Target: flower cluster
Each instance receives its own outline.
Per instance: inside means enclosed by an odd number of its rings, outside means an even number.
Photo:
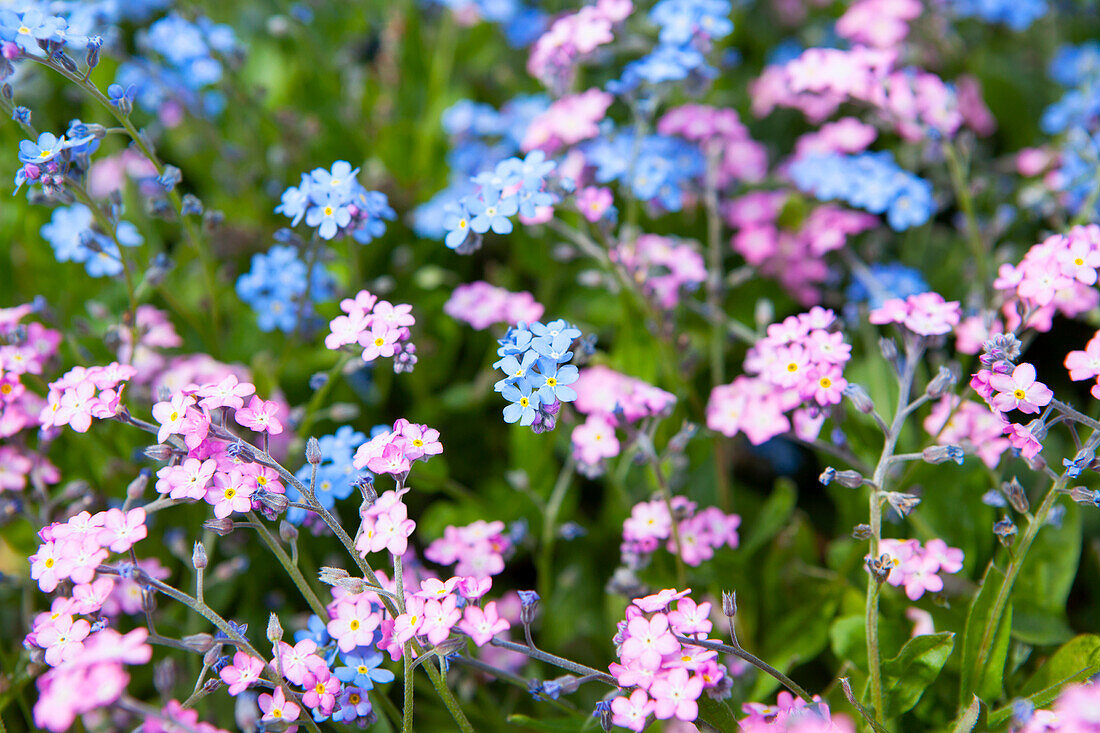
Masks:
[[[869,313],[869,322],[879,325],[895,323],[903,326],[912,333],[925,336],[947,335],[961,321],[960,303],[952,301],[948,302],[936,292],[924,292],[903,298],[889,298]]]
[[[664,135],[676,135],[696,144],[709,155],[715,157],[715,185],[720,189],[725,189],[736,181],[759,183],[767,174],[767,155],[763,146],[750,138],[748,130],[734,110],[729,108],[717,108],[705,105],[689,104],[670,108],[657,122],[657,131]],[[707,16],[700,15],[700,21]]]
[[[904,540],[883,539],[880,544],[880,551],[889,556],[892,567],[885,581],[895,587],[903,587],[908,598],[914,601],[920,598],[927,590],[934,593],[943,590],[943,580],[937,573],[956,573],[963,568],[963,550],[948,547],[944,540],[932,539],[923,544],[914,539]]]
[[[482,610],[478,600],[489,590],[490,584],[473,578],[456,576],[444,581],[433,578],[426,578],[415,593],[409,587],[405,603],[405,611],[393,620],[389,648],[392,659],[400,658],[402,645],[411,639],[418,638],[433,646],[439,646],[448,639],[456,628],[471,637],[477,646],[484,646],[496,635],[510,628],[509,622],[498,615],[496,602],[489,602]]]
[[[533,119],[528,126],[522,144],[522,149],[526,151],[537,149],[552,154],[563,146],[569,146],[597,136],[600,131],[598,124],[604,117],[613,100],[613,96],[599,89],[593,88],[581,93],[564,96],[556,100],[544,111]]]
[[[623,564],[630,568],[639,568],[647,564],[650,555],[664,543],[670,553],[676,553],[677,537],[683,548],[679,554],[687,565],[695,567],[712,558],[716,550],[726,547],[736,549],[739,543],[738,529],[742,519],[736,514],[726,514],[715,506],[697,512],[697,504],[681,496],[676,496],[669,502],[659,499],[638,503],[632,509],[630,517],[624,521],[621,551]],[[675,515],[676,531],[672,530]],[[674,514],[670,514],[670,505]]]
[[[1093,385],[1090,392],[1094,398],[1100,399],[1100,332],[1097,332],[1088,342],[1084,350],[1075,350],[1068,353],[1065,358],[1064,364],[1072,381],[1079,381],[1097,378],[1097,383]]]
[[[408,487],[384,492],[374,503],[360,509],[362,522],[356,541],[356,549],[362,557],[373,552],[386,551],[396,556],[404,555],[408,547],[408,538],[416,528],[416,522],[408,518],[407,506],[402,502],[401,497],[408,492]]]
[[[461,527],[448,525],[445,529],[443,537],[432,541],[423,552],[425,558],[440,565],[453,566],[456,575],[483,579],[501,573],[505,566],[505,557],[512,552],[512,542],[504,530],[504,523],[499,521],[488,522],[479,520],[469,525]]]
[[[611,260],[621,265],[634,280],[640,283],[645,294],[662,308],[670,310],[676,306],[683,292],[694,291],[705,282],[707,275],[705,263],[702,255],[692,244],[653,234],[643,234],[632,241],[622,242],[608,253]]]
[[[522,218],[533,220],[549,211],[549,206],[555,202],[555,196],[547,190],[547,177],[557,164],[547,160],[543,150],[533,150],[525,158],[511,157],[497,163],[493,170],[481,173],[471,179],[478,187],[477,191],[461,198],[444,221],[446,246],[462,253],[472,252],[480,246],[480,236],[491,230],[498,234],[508,234],[514,228],[510,217],[518,213]]]
[[[834,312],[815,307],[807,313],[789,317],[768,327],[766,336],[751,348],[745,360],[746,375],[737,377],[732,383],[713,388],[707,407],[707,426],[730,437],[742,432],[756,446],[793,428],[798,436],[808,440],[816,438],[829,408],[841,401],[847,382],[843,376],[844,365],[849,361],[851,349],[840,332],[830,330],[836,323]]]
[[[106,234],[96,230],[93,225],[94,218],[91,210],[82,204],[75,204],[68,207],[59,207],[54,210],[50,222],[42,226],[40,233],[52,246],[56,259],[60,262],[70,261],[83,264],[88,274],[93,277],[116,276],[123,272],[122,254],[118,246],[135,247],[143,244],[143,238],[131,223],[123,221],[115,223],[113,233]]]
[[[1100,689],[1094,681],[1081,684],[1072,684],[1064,688],[1054,701],[1051,709],[1036,710],[1029,700],[1020,701],[1013,705],[1013,716],[1019,727],[1020,733],[1069,733],[1074,730],[1083,733],[1093,733],[1100,729],[1095,710],[1100,698]]]
[[[891,152],[884,151],[876,153],[863,153],[856,155],[844,155],[833,153],[808,155],[792,163],[789,169],[790,176],[799,189],[812,194],[821,200],[839,199],[875,214],[886,214],[889,225],[897,232],[926,223],[933,213],[935,206],[930,183],[898,167]]]
[[[370,363],[379,358],[394,358],[394,373],[412,372],[417,361],[415,345],[411,341],[411,334],[409,327],[415,324],[415,318],[411,313],[411,305],[405,304],[394,305],[386,300],[379,301],[376,295],[362,289],[354,298],[341,300],[340,307],[345,314],[330,321],[330,333],[325,339],[325,346],[333,351],[352,345],[362,348],[361,356],[364,362]]]
[[[370,471],[355,468],[353,460],[354,453],[367,439],[365,435],[346,425],[339,428],[334,434],[322,436],[317,440],[321,458],[317,464],[307,463],[296,472],[296,478],[305,485],[310,485],[315,465],[317,472],[312,487],[315,498],[322,507],[332,511],[336,501],[346,499],[353,493],[360,482],[371,479]],[[287,511],[286,520],[299,525],[312,515],[303,508],[293,506]],[[301,502],[305,499],[294,486],[288,486],[286,495],[293,502]]]
[[[353,467],[360,470],[365,468],[376,474],[392,474],[401,483],[409,472],[414,461],[427,461],[431,456],[441,454],[443,450],[438,430],[400,418],[395,422],[390,430],[380,430],[367,442],[358,447],[352,461]]]
[[[1038,331],[1050,331],[1056,312],[1071,318],[1096,308],[1100,303],[1100,293],[1095,286],[1100,265],[1100,225],[1075,226],[1065,234],[1056,234],[1031,247],[1018,265],[1003,263],[993,286],[1007,295],[1007,301],[1002,309],[1007,328],[1016,329],[1020,324]]]
[[[1033,22],[1042,17],[1048,12],[1047,0],[941,0],[953,13],[962,18],[978,18],[989,23],[1003,23],[1015,31],[1025,31]]]
[[[126,512],[114,509],[92,515],[85,511],[77,514],[64,523],[53,523],[37,533],[42,543],[31,557],[31,578],[37,581],[42,592],[53,592],[61,581],[70,580],[76,584],[91,584],[98,566],[111,554],[126,552],[133,544],[147,536],[145,510],[139,507]],[[56,652],[55,658],[61,659],[75,650],[63,647]],[[54,639],[55,644],[77,644],[79,639]]]
[[[934,438],[937,444],[943,446],[959,446],[967,453],[975,455],[991,469],[997,466],[1004,451],[1010,447],[1010,443],[1003,435],[1003,422],[987,408],[975,402],[954,396],[946,396],[935,403],[923,423],[924,430]]]
[[[711,49],[715,41],[727,36],[734,30],[730,16],[733,4],[727,0],[660,0],[648,11],[648,20],[659,29],[658,42],[648,54],[625,65],[620,79],[608,84],[608,88],[618,94],[630,93],[644,83],[653,85],[689,79],[709,80],[717,76],[717,71],[706,63],[704,53]]]
[[[334,290],[334,281],[322,264],[315,262],[309,267],[300,257],[297,248],[291,245],[275,245],[266,252],[253,255],[250,271],[239,276],[236,285],[237,295],[256,311],[258,328],[266,332],[278,329],[288,333],[295,331],[313,316],[312,303],[332,299]]]
[[[275,210],[292,220],[292,226],[297,226],[304,216],[307,225],[316,229],[317,235],[326,240],[349,235],[361,244],[366,244],[385,233],[385,222],[396,218],[385,194],[377,191],[368,191],[356,179],[359,170],[345,161],[336,161],[330,171],[319,167],[307,174],[302,174],[299,185],[288,187],[282,195],[281,203]]]
[[[573,343],[582,336],[579,329],[559,319],[546,324],[536,321],[528,325],[522,322],[511,328],[499,342],[498,354],[501,358],[492,366],[506,375],[494,387],[509,403],[503,410],[504,422],[530,426],[536,432],[553,431],[561,402],[574,402],[578,395],[570,385],[577,381],[579,374],[578,368],[569,363],[574,357]]]
[[[599,0],[594,4],[585,6],[576,12],[562,15],[554,21],[532,46],[527,63],[528,73],[552,89],[560,91],[571,87],[575,73],[575,67],[583,56],[590,54],[597,48],[613,41],[613,27],[627,18],[633,10],[633,3],[629,0]]]
[[[1007,413],[1017,410],[1026,414],[1037,414],[1052,401],[1054,393],[1046,385],[1038,381],[1035,367],[1029,363],[1014,363],[1019,354],[1019,342],[1012,336],[997,335],[986,344],[986,349],[981,358],[982,368],[971,377],[970,387],[988,403],[1001,422],[1004,434],[1025,459],[1034,459],[1042,449],[1039,439],[1044,428],[1040,419],[1026,425],[1010,422]]]
[[[137,371],[131,366],[113,362],[105,366],[75,367],[55,381],[50,383],[47,402],[38,417],[39,424],[44,429],[68,425],[78,432],[86,432],[90,427],[92,418],[105,419],[113,417],[118,413],[123,387],[119,386],[131,379]]]
[[[62,199],[67,185],[67,179],[81,180],[90,167],[90,157],[98,148],[106,130],[101,126],[86,125],[78,120],[74,120],[65,134],[59,137],[50,132],[40,133],[36,140],[27,139],[20,142],[18,156],[22,165],[15,175],[16,192],[26,183],[32,186],[38,185],[47,197]]]
[[[650,714],[660,720],[694,721],[698,716],[698,700],[704,690],[716,687],[728,672],[719,664],[717,652],[705,650],[680,641],[677,636],[705,640],[712,627],[709,602],[698,604],[686,597],[689,591],[666,590],[634,601],[627,609],[614,640],[620,662],[610,664],[609,670],[623,689],[635,688],[630,695],[617,697],[611,703],[614,724],[636,731],[644,730]],[[668,611],[674,601],[677,609]]]
[[[497,323],[537,322],[544,315],[545,308],[534,299],[533,295],[527,291],[513,292],[492,285],[483,280],[461,285],[455,288],[443,309],[451,317],[469,324],[476,330],[484,330]]]
[[[654,134],[639,137],[631,129],[610,130],[596,139],[580,144],[577,148],[583,153],[585,166],[593,168],[592,177],[597,183],[604,184],[619,181],[627,186],[631,194],[640,200],[658,205],[666,211],[674,212],[683,209],[685,189],[704,175],[706,168],[704,156],[697,146],[674,136]]]
[[[738,721],[742,733],[855,733],[856,729],[851,720],[844,716],[831,714],[829,706],[816,695],[810,703],[785,691],[781,691],[777,696],[776,705],[767,705],[759,703],[744,703],[742,707],[747,716]]]

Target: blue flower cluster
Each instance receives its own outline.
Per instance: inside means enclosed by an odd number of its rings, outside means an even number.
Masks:
[[[509,44],[515,47],[525,47],[534,42],[545,30],[549,22],[549,16],[539,8],[527,5],[519,0],[425,0],[425,5],[439,5],[467,15],[472,7],[480,18],[488,22],[500,25]]]
[[[121,274],[123,269],[119,247],[110,236],[93,229],[94,218],[91,210],[83,204],[76,204],[71,206],[55,208],[50,222],[41,227],[40,233],[52,246],[56,259],[60,262],[70,261],[84,264],[87,273],[92,277],[115,276]],[[116,235],[119,243],[127,247],[140,246],[144,240],[135,226],[129,222],[119,221],[116,226]]]
[[[356,179],[359,169],[353,169],[348,161],[336,161],[330,171],[319,167],[307,174],[302,174],[300,185],[288,187],[282,195],[281,204],[274,210],[292,219],[292,225],[296,226],[304,218],[307,225],[315,228],[322,239],[331,240],[339,234],[350,234],[359,244],[366,244],[385,233],[386,222],[397,218],[384,193],[366,190]]]
[[[145,55],[123,63],[117,71],[115,82],[121,89],[129,90],[140,106],[172,122],[184,111],[215,117],[225,108],[224,95],[213,87],[221,81],[224,73],[223,58],[239,57],[244,52],[232,28],[203,17],[193,22],[174,13],[158,20],[138,35],[138,45]]]
[[[447,233],[444,239],[446,246],[466,253],[477,248],[476,237],[471,247],[471,233],[477,237],[491,230],[498,234],[509,234],[514,228],[510,217],[518,213],[526,217],[535,217],[538,207],[551,205],[556,199],[547,189],[547,175],[557,166],[555,162],[547,160],[543,150],[534,150],[524,158],[510,157],[498,162],[493,170],[480,173],[470,180],[480,188],[477,192],[466,195],[448,210],[443,224]]]
[[[948,5],[959,17],[977,17],[989,23],[1002,23],[1017,31],[1023,31],[1048,12],[1047,0],[949,0]]]
[[[346,425],[339,428],[334,434],[323,436],[318,439],[322,460],[318,467],[315,494],[319,504],[332,511],[337,500],[346,499],[356,490],[356,481],[374,478],[368,470],[357,470],[353,465],[353,458],[356,451],[367,439],[365,435]],[[286,519],[294,524],[300,524],[307,518],[307,511],[299,508],[290,508],[286,514]],[[297,471],[296,477],[306,485],[310,483],[312,466],[307,464]],[[305,500],[292,485],[287,485],[287,496],[291,501],[300,502]]]
[[[1091,41],[1077,46],[1068,45],[1060,48],[1055,55],[1049,69],[1050,76],[1067,90],[1059,100],[1046,108],[1041,118],[1041,129],[1051,135],[1065,132],[1072,128],[1081,128],[1094,125],[1100,113],[1100,42]]]
[[[871,263],[865,271],[853,271],[853,279],[846,291],[847,299],[852,305],[867,302],[871,309],[879,309],[885,300],[895,298],[903,299],[909,296],[927,292],[931,289],[927,282],[919,271],[896,263]]]
[[[266,332],[278,329],[288,333],[294,331],[298,325],[300,315],[303,319],[312,316],[311,304],[301,302],[308,292],[309,299],[315,302],[334,298],[334,280],[320,263],[315,263],[311,272],[307,272],[307,264],[300,259],[296,247],[288,245],[276,245],[267,252],[253,255],[249,272],[239,276],[236,285],[237,295],[257,312],[259,329]],[[305,311],[299,314],[299,310],[303,305]]]
[[[730,0],[660,0],[651,9],[648,15],[649,20],[659,27],[658,43],[649,54],[626,65],[620,79],[609,82],[607,88],[611,93],[624,94],[634,90],[644,82],[651,84],[683,80],[690,77],[707,81],[717,76],[717,70],[707,64],[704,54],[710,48],[712,41],[729,35],[733,30],[733,24],[729,17],[732,9]]]
[[[790,165],[789,174],[798,188],[824,201],[838,199],[875,214],[886,214],[889,225],[897,232],[926,223],[933,214],[935,206],[929,182],[901,168],[895,163],[892,153],[884,152],[844,155],[833,153],[808,155]]]
[[[576,366],[569,363],[573,357],[572,347],[575,340],[581,338],[581,331],[560,318],[547,324],[536,322],[529,324],[520,323],[510,329],[499,343],[497,354],[501,357],[493,366],[503,372],[505,376],[495,384],[495,388],[509,403],[503,410],[504,422],[530,426],[537,434],[554,429],[561,402],[576,401],[577,393],[569,386],[577,380],[579,372]]]
[[[413,212],[413,228],[420,237],[443,240],[447,232],[443,222],[461,199],[477,189],[470,179],[480,173],[493,170],[499,162],[519,152],[522,141],[531,120],[546,110],[550,102],[545,95],[521,95],[510,100],[499,111],[488,105],[462,99],[443,112],[442,124],[450,139],[450,148],[447,158],[451,178],[448,186]]]
[[[394,681],[395,673],[381,667],[384,660],[384,653],[376,647],[383,635],[381,627],[374,632],[371,644],[358,646],[347,652],[340,652],[327,630],[325,621],[314,614],[309,617],[307,628],[294,633],[295,644],[308,639],[318,646],[317,654],[325,659],[333,673],[343,684],[331,714],[333,722],[354,723],[362,727],[368,724],[372,709],[368,694],[378,684],[386,684]],[[330,718],[318,708],[313,711],[313,721],[320,723]],[[381,607],[375,603],[375,612],[381,612]]]
[[[89,126],[79,120],[73,120],[65,134],[59,137],[49,132],[40,133],[36,140],[25,139],[20,142],[18,157],[23,166],[16,172],[15,179],[16,187],[13,193],[17,193],[24,183],[40,184],[48,195],[54,191],[64,188],[66,178],[81,179],[90,166],[90,157],[98,148],[105,132],[102,126]]]
[[[681,211],[685,185],[705,173],[705,160],[698,147],[677,137],[654,134],[644,136],[639,140],[632,131],[623,130],[615,134],[609,129],[606,134],[582,146],[589,163],[595,167],[595,181],[604,184],[619,180],[629,186],[635,197],[641,200],[655,202],[668,212]]]

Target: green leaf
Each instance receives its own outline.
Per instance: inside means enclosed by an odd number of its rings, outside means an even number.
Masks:
[[[794,509],[796,498],[796,492],[793,483],[788,480],[779,480],[767,500],[761,508],[753,524],[752,530],[747,535],[739,550],[742,555],[749,555],[769,541],[782,529],[787,525],[789,518]]]
[[[767,639],[775,641],[764,650],[763,658],[780,671],[786,673],[797,663],[811,660],[827,645],[830,625],[839,605],[839,600],[836,588],[826,587],[815,593],[808,593],[800,606],[767,629]],[[775,690],[780,685],[773,677],[761,674],[757,680],[749,699],[760,699]]]
[[[508,724],[523,726],[526,730],[541,731],[547,731],[553,733],[576,733],[583,728],[584,722],[575,720],[558,718],[559,719],[540,720],[521,714],[510,714],[507,719]]]
[[[1060,527],[1046,525],[1039,531],[1027,554],[1012,590],[1014,618],[1012,636],[1031,645],[1050,646],[1064,643],[1073,637],[1065,617],[1066,601],[1078,569],[1081,553],[1081,514],[1077,505],[1069,503]]]
[[[980,586],[972,601],[968,612],[962,644],[962,655],[959,706],[969,705],[974,693],[988,702],[989,698],[981,691],[992,685],[984,684],[987,677],[995,677],[999,685],[1005,658],[1002,653],[1000,668],[996,666],[993,651],[1003,646],[1003,653],[1007,653],[1008,631],[1003,619],[1010,616],[1007,610],[1000,622],[992,621],[993,606],[1004,581],[1004,574],[991,563],[987,567]],[[979,659],[979,651],[986,628],[993,623],[997,623],[996,634],[986,650],[983,658]]]
[[[698,699],[699,711],[699,720],[708,724],[720,731],[738,731],[738,724],[732,710],[725,701],[716,700],[705,694]]]
[[[865,622],[864,614],[852,614],[838,617],[831,626],[829,630],[830,645],[834,654],[839,660],[850,662],[855,665],[861,670],[866,671],[867,661]]]
[[[999,626],[994,637],[992,649],[982,668],[977,695],[987,701],[994,701],[1001,697],[1003,692],[1004,672],[1010,641],[1013,612],[1013,605],[1009,602],[1006,607]]]
[[[1100,635],[1082,635],[1074,638],[1058,649],[1040,668],[1019,691],[1019,696],[1028,698],[1036,707],[1044,707],[1054,700],[1066,684],[1083,681],[1100,671]],[[1012,706],[1008,705],[991,712],[988,720],[990,727],[996,727],[1007,721],[1012,715]]]
[[[951,730],[952,733],[971,733],[977,723],[981,710],[981,700],[976,696],[974,696],[971,703],[959,716],[956,720]]]
[[[912,639],[904,645],[898,655],[886,661],[882,666],[884,690],[888,691],[884,704],[886,708],[885,719],[893,718],[911,709],[919,700],[924,691],[938,675],[954,648],[955,635],[952,631],[919,636]]]

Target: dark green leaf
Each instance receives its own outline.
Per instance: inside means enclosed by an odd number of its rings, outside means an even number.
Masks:
[[[915,637],[904,645],[898,655],[882,664],[884,694],[887,719],[895,717],[911,709],[918,701],[925,690],[938,675],[954,648],[955,635],[952,631]]]
[[[796,493],[792,482],[788,480],[781,480],[776,482],[773,490],[754,521],[752,529],[747,535],[740,548],[741,554],[748,555],[761,547],[770,540],[787,524],[794,507],[796,499]]]

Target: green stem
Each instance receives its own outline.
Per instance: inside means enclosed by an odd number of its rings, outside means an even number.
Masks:
[[[549,599],[552,588],[553,551],[556,539],[557,520],[565,497],[569,488],[575,464],[571,454],[562,467],[545,509],[542,530],[542,538],[538,562],[538,576],[539,596],[545,599]]]
[[[944,154],[953,188],[967,222],[967,237],[977,269],[977,277],[984,300],[988,302],[991,277],[989,253],[983,242],[973,200],[963,165],[957,150],[950,140],[945,139],[943,145]]]
[[[255,512],[249,512],[250,526],[256,530],[262,540],[286,571],[314,613],[322,619],[328,619],[328,614],[324,605],[310,586],[298,567],[291,560],[289,556]]]
[[[757,657],[749,653],[739,646],[733,646],[715,642],[700,640],[675,634],[674,635],[681,644],[695,646],[714,651],[723,652],[736,656],[761,670],[783,684],[787,689],[807,702],[813,702],[813,696],[784,674]]]
[[[404,692],[402,723],[402,733],[412,733],[413,727],[414,702],[413,687],[413,670],[412,665],[410,644],[406,642],[403,655],[403,676]]]

